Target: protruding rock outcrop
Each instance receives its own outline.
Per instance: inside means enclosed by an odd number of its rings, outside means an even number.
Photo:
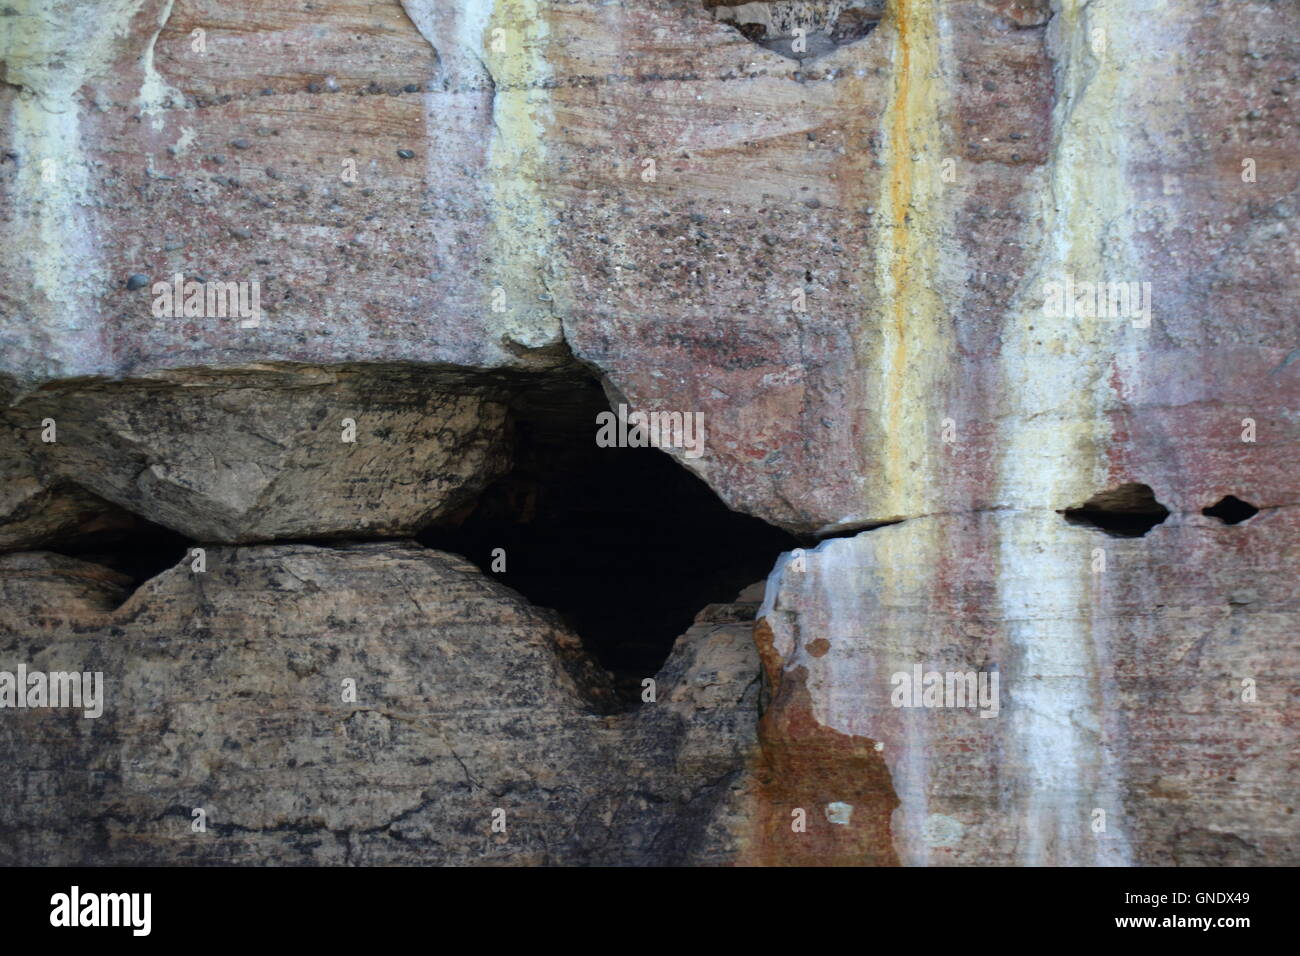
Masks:
[[[160,374],[144,381],[76,383],[29,394],[5,412],[18,484],[13,489],[8,521],[20,527],[0,531],[19,544],[70,529],[71,515],[88,508],[85,491],[203,542],[230,542],[327,537],[391,537],[411,534],[461,506],[509,466],[504,404],[465,386],[449,392],[437,374],[408,369],[353,371],[298,368]]]
[[[119,608],[125,581],[97,566],[45,553],[0,556],[0,672],[101,672],[100,717],[65,709],[5,709],[0,720],[0,751],[7,769],[0,812],[0,859],[7,863],[222,863],[339,864],[723,862],[732,858],[745,821],[725,809],[752,749],[758,692],[757,656],[748,635],[755,603],[711,608],[682,639],[657,680],[657,702],[614,716],[611,684],[553,613],[532,607],[463,560],[406,542],[344,546],[276,545],[210,548],[201,574],[186,561],[149,582]]]

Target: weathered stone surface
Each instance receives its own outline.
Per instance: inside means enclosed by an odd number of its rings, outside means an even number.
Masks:
[[[1300,376],[1296,337],[1297,4],[1261,0],[1212,4],[1121,0],[817,0],[808,6],[704,0],[325,0],[306,9],[294,0],[10,0],[0,23],[0,321],[0,394],[6,403],[0,548],[49,547],[126,509],[208,543],[325,535],[400,536],[462,505],[505,465],[505,378],[584,364],[617,403],[704,414],[704,456],[669,450],[733,508],[814,537],[901,522],[823,545],[801,573],[784,563],[757,634],[772,697],[749,744],[737,724],[713,784],[674,775],[679,723],[611,717],[601,761],[635,738],[671,800],[602,795],[603,828],[518,846],[517,861],[616,859],[618,841],[665,860],[645,821],[692,827],[701,841],[673,858],[764,863],[1272,863],[1293,861],[1296,721],[1294,576]],[[891,708],[880,678],[931,661],[999,668],[1006,704],[997,718]],[[126,582],[64,565],[20,619],[19,643],[49,627],[100,632],[102,617],[75,624],[81,601],[109,615]],[[176,275],[261,284],[262,320],[156,317],[149,283]],[[1144,536],[1118,540],[1060,514],[1140,484],[1171,513]],[[400,802],[313,810],[346,826],[322,860],[381,858],[389,838],[368,833],[424,799],[409,778]],[[1150,311],[1120,317],[1051,301],[1064,285],[1132,283]],[[258,857],[266,821],[290,819],[268,795],[250,804],[247,856]],[[66,829],[19,852],[91,859]],[[1201,513],[1229,494],[1262,510],[1235,526]],[[99,797],[84,793],[47,812],[84,821]],[[342,417],[357,419],[358,446],[337,443]],[[800,17],[814,34],[806,57],[792,43]],[[61,441],[39,442],[42,418],[54,417]],[[574,705],[557,690],[544,706],[571,716]],[[807,810],[808,832],[790,830],[793,809]]]
[[[775,690],[763,746],[807,755],[816,730],[877,757],[875,784],[844,796],[827,789],[827,768],[790,775],[787,791],[855,804],[851,826],[823,826],[817,862],[863,862],[863,840],[881,854],[881,835],[903,865],[1247,865],[1295,863],[1300,829],[1293,811],[1300,766],[1293,735],[1300,681],[1292,649],[1300,607],[1295,582],[1300,550],[1296,508],[1263,511],[1247,525],[1227,526],[1215,518],[1176,513],[1141,538],[1114,537],[1067,524],[1060,516],[1016,512],[920,518],[824,544],[806,555],[802,572],[785,560],[774,574],[758,627]],[[1000,706],[896,707],[894,674],[911,675],[918,665],[925,672],[997,673]],[[763,834],[773,859],[806,859],[807,847],[784,826]],[[1104,810],[1105,831],[1094,828]]]
[[[628,715],[602,716],[611,699],[608,681],[550,612],[535,609],[461,559],[407,543],[388,542],[328,548],[300,544],[210,549],[203,575],[183,563],[147,583],[121,606],[123,580],[95,565],[41,552],[0,556],[0,670],[103,671],[107,691],[102,717],[92,720],[66,710],[6,710],[0,724],[0,751],[8,771],[0,811],[0,859],[7,863],[580,863],[714,862],[733,856],[736,824],[717,808],[743,770],[757,715],[758,660],[748,634],[755,603],[710,609],[680,643],[659,677],[660,701]],[[206,811],[206,833],[191,832],[195,808]],[[493,810],[505,810],[506,833],[492,833]],[[355,681],[355,703],[343,700],[344,680]]]
[[[11,158],[0,166],[5,226],[35,241],[4,248],[3,369],[30,380],[269,361],[429,361],[481,368],[525,365],[564,338],[635,405],[704,411],[710,428],[708,455],[691,463],[729,504],[800,530],[845,528],[915,514],[1040,502],[1040,491],[994,473],[1001,460],[1048,475],[1057,446],[1092,449],[1076,470],[1142,449],[1128,435],[1150,432],[1166,462],[1197,453],[1223,429],[1191,433],[1168,417],[1184,389],[1204,386],[1207,363],[1239,370],[1198,414],[1202,423],[1231,420],[1261,380],[1292,391],[1294,271],[1286,268],[1296,172],[1282,161],[1294,145],[1295,5],[1260,2],[1220,5],[1061,1],[1049,21],[1044,4],[897,0],[870,34],[804,64],[752,43],[699,2],[442,4],[333,2],[306,14],[297,5],[138,0],[96,5],[95,42],[83,42],[82,4],[17,3],[3,54]],[[249,330],[228,319],[155,319],[150,290],[126,291],[126,277],[180,274],[263,284],[264,322]],[[1044,281],[1151,281],[1152,325],[1042,316]],[[1294,423],[1256,405],[1281,443],[1294,447]],[[955,449],[939,438],[949,418],[963,438]],[[52,183],[41,179],[46,157],[58,157]]]
[[[200,541],[225,542],[329,536],[374,537],[410,534],[463,504],[509,466],[504,405],[471,391],[445,392],[437,375],[402,369],[382,378],[373,370],[269,369],[219,373],[160,374],[147,380],[79,382],[30,393],[6,412],[11,435],[40,477],[23,475],[8,513],[28,525],[37,520],[26,516],[52,488],[77,486]],[[66,525],[85,503],[76,493],[44,509],[43,523]],[[35,539],[37,531],[0,525],[0,532],[12,540]],[[55,442],[43,440],[50,420],[56,425]]]
[[[757,2],[723,2],[704,0],[704,5],[718,21],[732,25],[745,37],[765,48],[800,61],[813,59],[831,52],[842,45],[860,40],[879,24],[884,8],[884,0],[817,0],[813,3],[794,0],[761,0]]]
[[[755,802],[753,768],[758,757],[757,738],[761,674],[753,637],[754,617],[765,591],[761,583],[741,593],[733,603],[706,606],[678,642],[656,678],[656,701],[643,703],[638,711],[622,718],[629,777],[643,777],[649,782],[636,794],[621,796],[617,819],[621,821],[620,840],[635,853],[613,850],[607,858],[611,863],[640,858],[668,865],[734,864],[749,839]]]
[[[118,515],[112,515],[112,506],[76,486],[52,484],[43,479],[36,465],[23,450],[24,438],[18,429],[6,430],[5,440],[8,453],[0,458],[0,550],[24,550],[38,547],[51,540],[69,538],[113,524]],[[36,432],[42,430],[38,422]]]

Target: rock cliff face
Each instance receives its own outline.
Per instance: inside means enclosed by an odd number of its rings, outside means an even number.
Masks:
[[[1300,11],[1291,3],[1152,0],[571,0],[9,0],[0,18],[0,594],[0,862],[1253,865],[1296,863],[1300,480],[1296,92]],[[103,675],[100,717],[29,694],[53,672]],[[651,449],[638,439],[636,412],[668,415]],[[591,396],[615,421],[602,439]]]

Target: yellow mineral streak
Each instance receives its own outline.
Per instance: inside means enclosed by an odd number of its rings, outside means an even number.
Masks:
[[[883,518],[914,517],[932,508],[930,492],[941,480],[935,448],[944,413],[935,400],[946,379],[951,349],[946,311],[938,289],[939,246],[946,214],[942,197],[943,115],[946,92],[941,74],[941,5],[934,0],[892,0],[879,39],[893,38],[890,97],[882,120],[885,168],[878,205],[880,226],[873,252],[881,311],[878,344],[869,361],[874,363],[877,386],[869,391],[879,404],[879,431],[872,454],[879,463],[879,483],[871,489],[870,514]],[[878,595],[881,627],[893,631],[900,621],[913,622],[916,603],[935,599],[932,572],[938,567],[941,545],[940,522],[913,521],[904,535],[877,531],[866,592]],[[927,783],[929,750],[918,721],[905,723],[906,741],[892,741],[907,756],[908,765],[891,767],[900,803],[890,826],[899,860],[908,865],[926,865],[930,855],[919,833],[930,812]],[[819,701],[819,717],[854,727],[850,714],[834,715],[831,700]],[[897,642],[906,647],[911,639],[900,635]]]
[[[885,28],[894,31],[894,58],[891,95],[886,114],[886,167],[880,203],[883,224],[875,250],[876,280],[884,310],[877,361],[880,379],[882,460],[881,497],[871,510],[882,518],[901,517],[924,512],[928,483],[935,479],[932,435],[940,425],[934,414],[933,391],[942,380],[950,343],[943,340],[947,317],[936,288],[942,185],[940,178],[943,141],[941,122],[940,34],[935,0],[893,0]]]
[[[552,71],[547,59],[548,22],[546,9],[536,0],[496,0],[486,21],[483,37],[483,57],[496,85],[493,107],[494,132],[488,162],[493,217],[488,246],[493,257],[491,288],[501,287],[506,293],[506,312],[500,316],[504,336],[519,344],[535,348],[559,341],[559,322],[552,315],[548,278],[554,263],[545,190],[547,180],[545,138],[552,121],[550,95],[545,83]]]

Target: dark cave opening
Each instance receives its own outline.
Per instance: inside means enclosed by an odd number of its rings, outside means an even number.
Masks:
[[[1141,537],[1168,517],[1170,511],[1157,500],[1152,489],[1147,484],[1127,483],[1094,495],[1080,506],[1066,509],[1062,512],[1066,520],[1072,524],[1096,528],[1114,537]]]
[[[586,377],[579,385],[568,379],[561,387],[536,387],[517,394],[513,400],[514,465],[512,471],[486,488],[477,501],[452,519],[425,530],[418,538],[425,546],[460,553],[492,577],[522,593],[531,603],[559,611],[599,662],[614,675],[617,690],[626,702],[639,700],[642,679],[656,675],[676,641],[706,604],[732,601],[743,588],[766,577],[780,552],[799,546],[795,537],[761,520],[729,510],[704,483],[658,448],[598,447],[596,415],[611,408],[596,381]],[[505,571],[493,570],[493,550],[504,549]]]
[[[1202,515],[1218,518],[1226,524],[1232,525],[1244,522],[1259,512],[1259,508],[1230,494],[1222,498],[1212,506],[1202,509]]]

